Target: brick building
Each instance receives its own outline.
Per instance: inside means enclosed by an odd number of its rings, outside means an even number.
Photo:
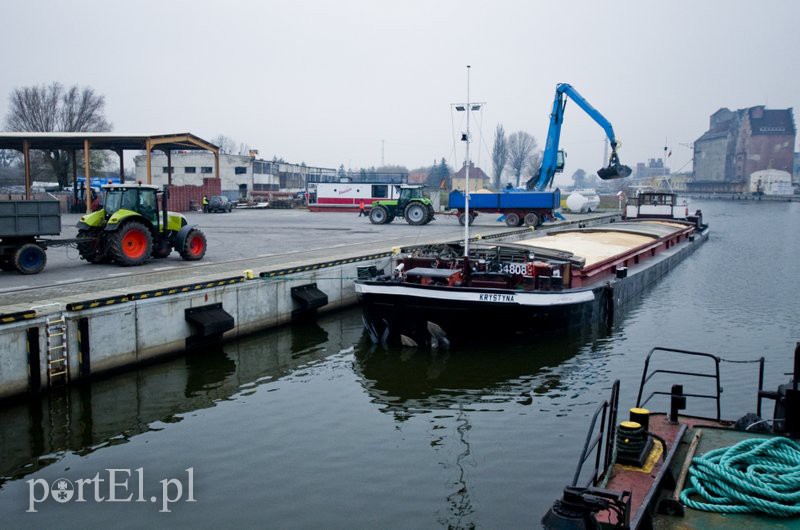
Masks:
[[[723,107],[711,115],[709,130],[694,142],[694,180],[688,184],[688,191],[709,192],[726,192],[743,193],[749,190],[750,177],[754,172],[770,169],[792,172],[796,131],[792,108],[784,109],[767,109],[763,105],[733,111]]]

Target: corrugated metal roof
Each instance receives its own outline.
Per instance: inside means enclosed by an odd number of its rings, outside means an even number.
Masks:
[[[213,144],[188,132],[168,134],[126,134],[111,132],[0,132],[0,149],[8,149],[23,150],[23,141],[28,140],[30,149],[61,149],[65,150],[82,149],[84,140],[89,140],[92,149],[130,150],[144,149],[148,140],[159,142],[159,149],[206,150],[208,145],[215,150],[219,148]],[[174,141],[161,142],[173,139]]]

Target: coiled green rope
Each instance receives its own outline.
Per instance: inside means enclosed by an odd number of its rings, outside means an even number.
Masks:
[[[689,472],[689,481],[691,485],[681,492],[680,499],[685,506],[700,510],[727,513],[751,513],[760,512],[779,517],[800,516],[800,444],[785,437],[769,438],[756,438],[744,440],[732,446],[716,449],[693,459]],[[693,495],[701,498],[692,500]]]

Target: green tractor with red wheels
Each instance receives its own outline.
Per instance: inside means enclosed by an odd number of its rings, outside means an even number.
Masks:
[[[189,223],[183,214],[167,211],[168,189],[166,185],[162,192],[156,185],[126,184],[105,184],[104,208],[98,211],[82,216],[77,224],[79,241],[77,246],[81,258],[91,263],[114,262],[123,266],[135,266],[143,263],[150,258],[167,258],[174,248],[184,260],[201,260],[206,252],[207,242],[204,233]],[[158,199],[161,194],[161,209]]]
[[[425,225],[434,219],[434,210],[431,200],[422,194],[423,186],[419,185],[401,185],[398,198],[393,200],[380,200],[372,203],[369,215],[370,222],[374,224],[387,224],[392,222],[395,217],[403,217],[409,225]]]

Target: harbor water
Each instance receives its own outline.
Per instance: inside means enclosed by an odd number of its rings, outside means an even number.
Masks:
[[[800,203],[694,201],[690,209],[701,208],[712,229],[709,240],[628,308],[612,329],[552,337],[517,337],[509,329],[484,329],[481,344],[444,351],[375,348],[364,334],[358,308],[325,315],[315,322],[293,325],[113,376],[35,401],[0,406],[0,511],[3,528],[144,527],[381,528],[533,528],[573,475],[591,416],[616,379],[622,380],[621,408],[633,407],[644,357],[654,345],[711,352],[733,361],[766,357],[766,388],[785,381],[796,341],[800,341]],[[734,418],[755,410],[756,373],[754,364],[723,364],[723,417]],[[69,481],[70,500],[57,500],[58,479]],[[713,404],[708,403],[688,412],[712,412]],[[666,403],[655,401],[651,408],[663,411]],[[709,391],[708,383],[688,387]],[[661,391],[674,381],[662,379]]]

